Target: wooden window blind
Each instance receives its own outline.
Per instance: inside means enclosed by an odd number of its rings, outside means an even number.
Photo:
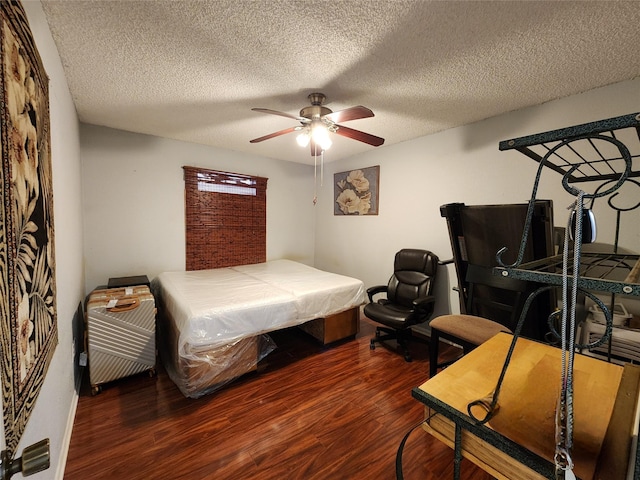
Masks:
[[[210,170],[194,167],[184,166],[185,192],[186,250],[186,270],[188,271],[266,262],[266,196],[267,178]]]

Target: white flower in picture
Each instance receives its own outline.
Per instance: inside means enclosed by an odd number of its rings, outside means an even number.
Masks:
[[[351,183],[354,187],[358,193],[368,192],[370,186],[369,181],[365,176],[362,170],[350,171],[347,177],[347,182]]]
[[[341,192],[336,200],[341,210],[345,214],[351,214],[355,213],[359,211],[359,207],[360,199],[352,189],[346,189]]]

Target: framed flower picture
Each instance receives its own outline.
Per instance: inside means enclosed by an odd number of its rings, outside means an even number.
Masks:
[[[366,168],[337,173],[334,174],[334,215],[377,215],[379,203],[379,178],[380,166],[374,166]]]

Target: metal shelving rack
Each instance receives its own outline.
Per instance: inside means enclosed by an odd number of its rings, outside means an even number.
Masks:
[[[534,202],[538,184],[543,168],[548,168],[562,175],[563,186],[571,193],[574,184],[585,182],[600,182],[595,197],[609,196],[609,205],[618,212],[618,229],[620,212],[638,208],[640,204],[624,209],[613,206],[612,200],[623,183],[630,182],[640,185],[634,178],[640,176],[640,112],[622,116],[500,142],[499,147],[501,151],[515,149],[540,164],[530,203]],[[578,285],[581,289],[636,296],[640,296],[640,274],[639,255],[604,254],[583,252],[580,257],[580,274]],[[497,274],[536,282],[549,285],[562,285],[562,256],[556,256],[539,261],[524,263],[517,261],[512,265],[496,267]],[[528,232],[525,226],[523,243]],[[617,252],[617,233],[614,247]]]
[[[577,284],[581,289],[625,295],[640,296],[640,285],[638,277],[640,273],[639,262],[640,255],[620,254],[582,253],[580,261],[580,277]],[[562,286],[562,255],[558,255],[541,260],[522,264],[517,267],[498,267],[494,269],[498,274],[539,283],[558,286]],[[567,268],[571,271],[573,267],[573,257]],[[622,279],[616,279],[622,275]]]
[[[593,292],[610,292],[612,311],[616,294],[640,296],[640,255],[618,254],[618,237],[621,213],[639,208],[640,204],[626,208],[616,207],[613,202],[623,184],[630,182],[640,187],[640,183],[635,178],[640,176],[640,112],[622,116],[500,142],[499,149],[503,151],[514,149],[535,161],[539,164],[530,201],[518,258],[512,265],[506,265],[502,260],[503,249],[496,254],[499,266],[494,269],[495,274],[534,282],[544,285],[541,289],[563,285],[563,266],[569,272],[573,272],[573,266],[578,261],[577,288],[591,296]],[[523,247],[526,243],[531,221],[531,214],[541,174],[546,167],[562,175],[562,187],[577,198],[578,211],[582,213],[582,201],[587,198],[592,204],[598,198],[607,197],[609,206],[617,211],[617,219],[613,254],[582,252],[579,243],[565,263],[562,255],[523,264]],[[638,442],[630,459],[634,480],[640,480],[640,442]],[[605,312],[607,316],[607,329],[601,339],[608,340],[611,353],[611,312]],[[501,375],[493,395],[489,412],[495,408],[503,376]],[[507,367],[517,337],[516,333],[503,368],[503,374]],[[596,189],[585,197],[583,191],[592,186]],[[584,182],[594,182],[581,189],[576,186]],[[570,286],[573,282],[573,276],[569,275],[567,281]]]
[[[570,183],[618,179],[625,169],[625,162],[619,152],[611,149],[604,151],[593,143],[593,139],[599,136],[613,138],[626,145],[629,150],[634,163],[628,177],[640,177],[640,167],[640,113],[635,113],[618,117],[555,130],[499,142],[499,150],[503,151],[513,149],[517,150],[537,162],[544,162],[545,166],[559,173],[564,176],[576,167],[579,167],[572,172],[569,179]],[[548,155],[561,141],[581,139],[585,141],[584,145],[572,145],[567,153],[555,151],[552,155]]]

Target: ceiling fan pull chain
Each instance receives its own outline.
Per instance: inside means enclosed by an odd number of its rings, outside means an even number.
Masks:
[[[314,156],[314,190],[313,205],[315,206],[317,202],[317,156]]]

